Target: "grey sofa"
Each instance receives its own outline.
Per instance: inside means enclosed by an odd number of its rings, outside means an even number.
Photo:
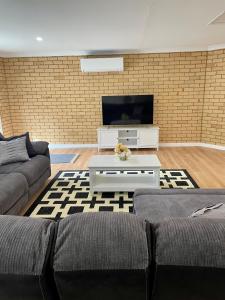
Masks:
[[[9,300],[54,300],[69,300],[73,299],[84,300],[182,300],[225,300],[225,287],[224,283],[225,271],[225,220],[218,220],[178,218],[156,223],[150,223],[142,218],[128,213],[102,213],[86,213],[72,215],[58,222],[48,220],[14,216],[0,216],[0,299]]]
[[[155,223],[165,221],[172,218],[182,218],[190,216],[192,213],[198,209],[211,204],[221,203],[225,203],[225,189],[190,189],[186,190],[178,189],[140,189],[135,191],[134,196],[134,213],[143,217],[150,222]]]
[[[18,214],[19,212],[29,200],[33,194],[37,192],[51,174],[50,162],[48,144],[49,143],[40,141],[41,142],[32,142],[33,147],[37,154],[28,161],[24,162],[13,163],[5,165],[0,166],[0,214]]]
[[[225,274],[225,219],[197,218],[188,217],[195,211],[206,206],[221,203],[225,203],[225,189],[192,189],[188,190],[166,189],[141,189],[135,191],[134,198],[134,210],[136,215],[145,219],[151,224],[154,238],[154,244],[153,249],[155,256],[153,267],[155,274],[152,284],[151,299],[158,300],[190,300],[225,299],[225,286],[223,282]]]

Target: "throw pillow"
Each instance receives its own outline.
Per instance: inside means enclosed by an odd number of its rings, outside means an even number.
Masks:
[[[26,137],[21,137],[23,138],[14,139],[10,141],[1,141],[0,144],[0,165],[3,165],[11,163],[28,161],[30,159],[29,158],[26,147]]]
[[[26,139],[26,146],[29,157],[33,157],[37,154],[32,145],[31,140],[30,142],[29,132],[25,132],[27,133],[18,136],[14,136],[6,138],[3,135],[1,139],[1,135],[0,137],[0,142],[1,140],[4,141],[9,141],[23,137],[27,138]]]

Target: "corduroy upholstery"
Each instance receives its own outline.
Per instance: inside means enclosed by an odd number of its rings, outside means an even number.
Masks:
[[[32,145],[33,151],[35,150],[36,155],[31,157],[29,161],[23,162],[10,163],[5,165],[0,165],[0,214],[18,214],[27,202],[32,196],[35,193],[42,187],[44,183],[51,174],[50,159],[49,155],[48,142],[33,142]]]
[[[133,215],[120,213],[84,213],[70,216],[59,223],[58,233],[56,242],[54,260],[54,270],[57,286],[61,299],[104,299],[145,299],[146,295],[147,283],[146,279],[150,256],[148,250],[146,232],[146,225],[145,221]]]
[[[26,218],[28,217],[4,216],[0,216],[0,299],[9,300],[26,300],[53,299],[54,295],[54,289],[51,285],[48,275],[50,271],[48,268],[50,254],[54,233],[54,222],[49,220]]]
[[[225,220],[217,219],[195,218],[197,219],[187,218],[173,219],[154,225],[155,247],[155,269],[154,288],[152,292],[152,300],[164,300],[168,299],[179,300],[221,300],[225,299],[225,287],[224,283],[225,273]]]

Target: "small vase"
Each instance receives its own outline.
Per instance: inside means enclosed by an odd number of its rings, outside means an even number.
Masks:
[[[118,156],[121,161],[125,161],[128,160],[129,156],[130,158],[131,152],[129,149],[126,153],[122,152],[123,153],[118,154]]]
[[[124,161],[128,159],[127,155],[121,156],[119,154],[119,159],[122,161]]]

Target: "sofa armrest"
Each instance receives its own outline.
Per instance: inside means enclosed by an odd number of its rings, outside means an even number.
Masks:
[[[49,158],[50,158],[49,151],[49,146],[48,148],[49,143],[44,141],[35,141],[37,142],[32,142],[32,145],[36,153],[40,155],[44,155],[48,157]]]

